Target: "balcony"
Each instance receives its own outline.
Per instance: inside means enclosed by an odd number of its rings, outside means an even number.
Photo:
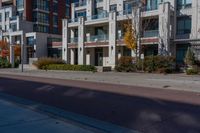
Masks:
[[[83,1],[82,1],[74,3],[74,6],[77,7],[82,7],[87,5],[87,4],[86,0],[85,0]]]
[[[88,37],[87,36],[86,42],[104,42],[108,40],[108,35],[104,34],[106,35],[96,35]]]
[[[144,31],[143,34],[144,39],[145,38],[154,37],[158,37],[159,33],[159,31],[157,30],[147,30],[149,31]]]
[[[117,12],[117,16],[129,15],[133,13],[132,12],[131,10],[125,10]]]
[[[73,37],[75,38],[70,38],[69,43],[76,44],[78,43],[78,37]]]
[[[73,18],[75,19],[69,19],[69,21],[67,22],[71,23],[78,22],[78,18]]]
[[[87,19],[85,20],[94,20],[106,18],[108,17],[108,13],[106,11],[105,13],[97,14],[98,15],[87,16]]]
[[[147,11],[151,11],[158,10],[158,6],[157,5],[155,6],[146,6],[148,5],[142,7],[142,11],[146,12]]]

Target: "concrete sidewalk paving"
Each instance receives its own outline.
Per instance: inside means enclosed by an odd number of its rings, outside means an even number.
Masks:
[[[166,75],[160,74],[137,73],[124,73],[112,72],[102,73],[82,72],[62,71],[52,71],[32,70],[26,70],[26,71],[22,73],[19,69],[0,69],[0,74],[23,75],[22,76],[44,77],[47,78],[68,79],[75,80],[87,81],[98,82],[115,84],[128,85],[146,87],[158,88],[163,89],[171,89],[187,91],[200,92],[200,76],[188,76],[184,74],[170,74]]]
[[[9,95],[2,93],[0,93],[0,133],[109,133],[140,133],[129,129],[125,128],[109,123],[97,120],[84,116],[70,112],[65,111],[54,107],[45,105],[35,102],[21,98]]]

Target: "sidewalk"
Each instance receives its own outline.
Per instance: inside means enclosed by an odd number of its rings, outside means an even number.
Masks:
[[[32,70],[26,70],[22,73],[19,69],[0,69],[0,74],[19,75],[37,77],[55,78],[60,79],[67,79],[76,80],[87,81],[98,82],[116,84],[127,85],[136,86],[147,87],[165,89],[169,89],[182,90],[187,91],[200,92],[200,76],[188,76],[184,74],[171,74],[167,75],[159,74],[137,73],[122,73],[112,72],[102,73],[82,72],[61,71],[52,71]]]

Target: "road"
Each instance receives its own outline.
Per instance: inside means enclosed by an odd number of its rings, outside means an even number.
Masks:
[[[46,105],[52,106],[70,112],[98,120],[129,129],[143,133],[200,133],[200,93],[196,92],[192,92],[173,90],[142,87],[123,85],[110,84],[93,82],[89,82],[70,80],[58,79],[20,76],[8,75],[0,75],[0,93],[7,94],[34,101]]]

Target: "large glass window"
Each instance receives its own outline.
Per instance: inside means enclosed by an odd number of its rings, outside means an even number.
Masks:
[[[117,11],[117,5],[115,3],[114,5],[110,5],[110,11]]]
[[[146,9],[147,11],[154,10],[158,9],[158,1],[160,0],[147,0],[146,5]]]
[[[177,19],[177,34],[179,35],[186,34],[190,34],[191,32],[191,17],[190,17],[186,16],[188,17],[181,17]]]
[[[43,10],[49,11],[49,1],[47,0],[35,0],[33,5],[35,9],[36,8]]]
[[[124,9],[126,13],[131,14],[132,12],[132,4],[134,3],[130,2],[124,2]]]
[[[177,7],[178,9],[187,8],[191,8],[192,6],[192,0],[177,0]]]
[[[49,21],[49,14],[40,12],[34,12],[33,16],[33,20],[36,22],[47,23],[48,25]]]
[[[79,12],[75,12],[75,18],[82,17],[86,17],[86,11],[77,11]]]
[[[25,8],[24,7],[24,0],[17,0],[16,3],[17,9]]]

